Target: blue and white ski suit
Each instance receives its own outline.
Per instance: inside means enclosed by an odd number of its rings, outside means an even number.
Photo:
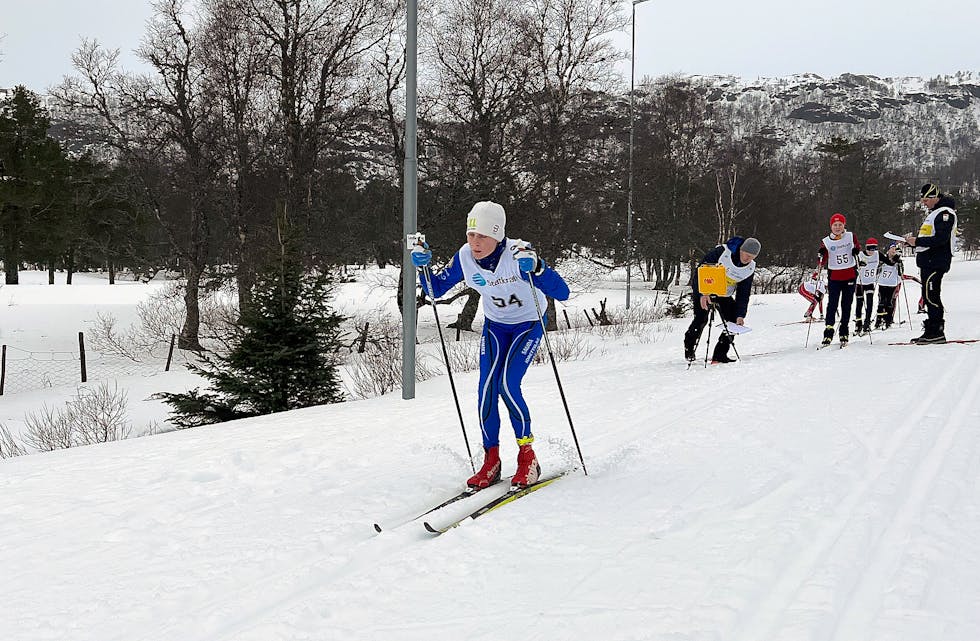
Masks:
[[[534,287],[532,291],[528,273],[521,272],[513,252],[516,242],[505,237],[490,256],[476,260],[467,244],[460,248],[444,270],[432,275],[432,296],[439,298],[463,280],[480,293],[485,320],[481,342],[478,408],[484,448],[499,446],[500,415],[497,398],[503,398],[519,445],[533,442],[530,413],[521,391],[521,382],[538,348],[543,333],[533,295],[537,298],[543,314],[546,304],[546,295],[558,300],[566,300],[569,295],[568,286],[557,272],[541,263],[544,268],[539,275],[534,275]]]

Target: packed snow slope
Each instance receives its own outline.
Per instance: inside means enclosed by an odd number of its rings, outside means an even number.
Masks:
[[[804,350],[807,325],[778,325],[799,319],[806,305],[799,295],[755,296],[746,321],[754,330],[737,341],[741,363],[686,369],[680,339],[688,318],[670,322],[671,332],[620,340],[589,360],[558,364],[588,469],[436,538],[415,521],[376,534],[371,524],[426,506],[459,489],[470,470],[446,376],[420,383],[414,401],[399,394],[86,448],[0,460],[0,601],[3,639],[10,641],[407,641],[411,640],[520,641],[977,641],[980,626],[980,344],[893,346],[887,343],[911,338],[921,319],[854,341],[847,349],[815,350],[817,326]],[[525,382],[544,471],[572,466],[578,460],[550,365],[532,367]],[[956,262],[944,285],[949,338],[980,338],[980,263]],[[475,372],[456,375],[470,440],[476,448]],[[516,448],[505,425],[502,442],[505,470],[513,470]]]

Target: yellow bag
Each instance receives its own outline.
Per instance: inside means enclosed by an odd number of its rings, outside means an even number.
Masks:
[[[702,265],[698,267],[698,278],[699,290],[702,295],[711,295],[726,296],[728,287],[726,271],[723,265]]]

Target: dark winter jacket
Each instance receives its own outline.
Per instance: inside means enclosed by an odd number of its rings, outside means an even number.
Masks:
[[[719,245],[706,253],[698,265],[712,265],[718,263],[726,247],[731,251],[733,263],[737,266],[743,266],[740,257],[740,250],[744,239],[736,236],[731,238],[723,245]],[[734,297],[736,318],[742,318],[746,316],[754,278],[754,273],[736,284],[736,292]],[[700,296],[698,279],[696,272],[692,276],[692,285],[695,303]]]
[[[934,227],[934,232],[932,236],[917,236],[915,243],[915,248],[926,248],[922,251],[916,250],[916,264],[920,269],[935,270],[950,269],[953,251],[951,240],[952,229],[956,224],[955,201],[950,195],[942,194],[938,202],[930,211],[945,207],[949,208],[953,213],[943,212],[936,216]]]
[[[879,251],[879,256],[881,261],[886,264],[891,265],[899,265],[899,271],[901,274],[903,264],[901,258],[901,254],[897,252],[894,257],[889,257],[886,251]]]

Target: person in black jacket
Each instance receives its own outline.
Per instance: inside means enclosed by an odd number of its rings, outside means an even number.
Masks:
[[[761,250],[761,243],[755,238],[742,239],[736,236],[706,253],[699,265],[716,264],[724,266],[728,285],[726,296],[704,295],[700,293],[696,271],[692,276],[694,318],[684,336],[684,346],[685,358],[689,361],[696,360],[695,351],[702,332],[709,319],[709,305],[713,301],[723,320],[743,326],[751,293],[755,266],[755,259]],[[728,350],[732,343],[731,333],[722,331],[713,352],[712,361],[722,363],[728,363],[734,360],[728,357]]]
[[[946,339],[944,331],[944,308],[941,298],[941,287],[943,277],[950,269],[954,247],[957,225],[954,198],[941,192],[937,186],[931,183],[921,186],[921,203],[929,210],[917,234],[908,234],[905,238],[906,243],[915,248],[916,263],[920,270],[924,300],[928,316],[923,325],[924,333],[911,341],[917,344],[945,343]]]

